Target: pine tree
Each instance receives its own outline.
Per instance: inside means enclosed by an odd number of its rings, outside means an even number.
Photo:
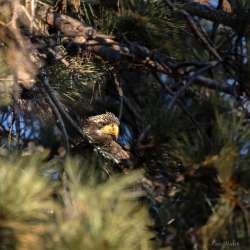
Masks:
[[[42,1],[0,0],[0,139],[1,143],[0,160],[0,249],[159,249],[163,248],[176,249],[223,249],[237,245],[244,249],[249,249],[249,89],[248,51],[249,47],[249,1],[238,0],[218,1],[217,7],[212,1],[150,0],[78,1],[74,0]],[[94,136],[86,135],[86,125],[94,117],[96,122],[88,131],[92,131]],[[121,150],[127,157],[117,161],[113,155],[114,149],[119,154]],[[106,113],[113,117],[110,122],[103,118]]]

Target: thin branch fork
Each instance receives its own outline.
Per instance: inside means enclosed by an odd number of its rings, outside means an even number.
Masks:
[[[189,112],[186,108],[185,106],[180,100],[176,99],[176,102],[179,107],[182,111],[194,125],[198,130],[200,135],[206,137],[209,142],[210,140],[201,128],[199,124]],[[157,73],[153,72],[152,72],[155,78],[160,84],[165,91],[170,95],[174,97],[175,95],[171,88],[170,88],[165,84],[164,84],[160,78]]]
[[[181,10],[181,12],[186,18],[191,27],[194,32],[202,42],[210,53],[215,56],[215,58],[221,62],[224,60],[222,58],[217,51],[210,43],[202,33],[197,26],[193,19],[189,13],[183,10]]]
[[[53,102],[60,113],[71,125],[85,140],[86,138],[86,137],[83,131],[75,122],[65,110],[62,103],[59,100],[56,96],[55,92],[52,87],[51,87],[47,78],[42,75],[41,76],[41,77],[43,85],[47,92],[49,96]]]
[[[173,107],[177,99],[184,93],[187,88],[191,86],[191,85],[198,76],[203,73],[206,72],[217,65],[219,63],[217,62],[214,63],[209,65],[199,70],[194,74],[193,74],[185,85],[177,91],[169,105],[168,109],[171,110],[172,110]]]
[[[49,95],[45,90],[44,88],[41,88],[42,91],[48,101],[51,108],[55,116],[59,123],[60,128],[61,128],[64,140],[64,142],[67,155],[68,154],[70,150],[69,141],[68,133],[67,132],[64,122],[60,113],[57,107]]]

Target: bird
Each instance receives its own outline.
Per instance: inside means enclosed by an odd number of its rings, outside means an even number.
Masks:
[[[84,123],[83,127],[83,131],[90,143],[94,145],[94,149],[99,153],[101,153],[104,157],[109,159],[113,161],[118,164],[125,160],[129,160],[130,156],[129,152],[125,151],[120,144],[116,141],[119,135],[119,128],[120,122],[118,118],[114,114],[110,112],[106,112],[106,113],[98,115],[88,117]]]

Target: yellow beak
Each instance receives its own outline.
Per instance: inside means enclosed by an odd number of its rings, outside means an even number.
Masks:
[[[119,135],[119,128],[117,124],[113,123],[109,124],[101,128],[100,131],[104,134],[106,134],[114,136],[116,139]]]

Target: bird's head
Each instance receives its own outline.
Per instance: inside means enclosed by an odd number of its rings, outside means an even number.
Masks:
[[[95,148],[106,158],[112,159],[115,163],[119,163],[124,160],[128,160],[130,158],[130,154],[121,147],[114,139],[118,137],[119,133],[119,127],[120,123],[119,120],[113,113],[107,112],[107,113],[100,115],[90,117],[86,120],[83,128],[85,133],[89,139],[93,144],[97,145],[99,146]]]
[[[100,115],[89,117],[86,121],[84,125],[84,131],[89,138],[90,138],[93,143],[105,143],[117,138],[119,134],[119,124],[120,124],[119,120],[113,113],[107,112],[107,113]]]

